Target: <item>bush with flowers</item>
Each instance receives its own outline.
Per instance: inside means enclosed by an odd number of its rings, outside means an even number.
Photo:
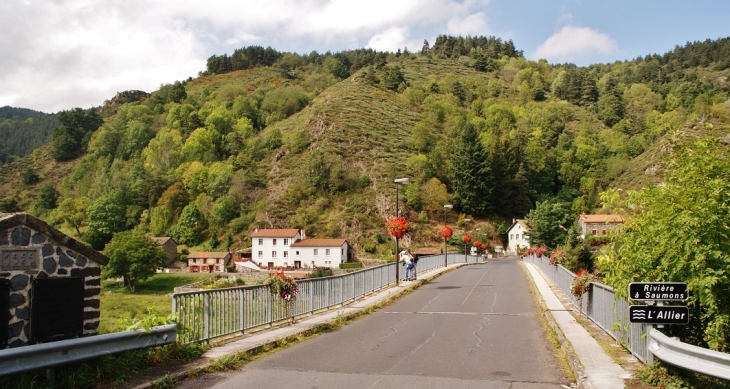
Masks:
[[[298,287],[295,280],[292,278],[282,274],[274,274],[263,283],[269,287],[272,294],[278,296],[287,302],[295,300],[298,293]]]
[[[543,246],[540,246],[536,247],[534,252],[537,258],[541,258],[542,256],[542,255],[546,254],[549,250],[547,246],[541,245]]]
[[[565,259],[565,251],[557,249],[556,249],[554,250],[553,250],[550,256],[550,260],[549,261],[550,265],[555,265],[562,264]]]
[[[589,272],[585,269],[581,269],[575,276],[571,288],[571,292],[576,298],[580,300],[584,293],[589,292],[590,284],[598,281],[598,278],[593,274]]]

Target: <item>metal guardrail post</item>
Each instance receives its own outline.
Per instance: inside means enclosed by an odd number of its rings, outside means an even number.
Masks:
[[[243,334],[245,330],[245,318],[246,320],[245,311],[245,289],[239,289],[239,297],[240,301],[239,306],[239,312],[240,320],[239,324],[240,328],[240,332]]]
[[[210,294],[205,294],[204,305],[204,310],[205,314],[204,321],[204,340],[209,343],[210,335],[210,323],[211,315],[210,298]]]

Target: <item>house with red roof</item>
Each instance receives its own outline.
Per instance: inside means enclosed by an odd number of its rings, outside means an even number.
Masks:
[[[620,227],[623,225],[624,221],[621,215],[615,214],[607,214],[593,215],[581,214],[579,218],[579,224],[583,239],[588,233],[597,236],[620,233]]]
[[[347,262],[348,258],[349,245],[345,239],[307,239],[304,229],[257,229],[251,234],[252,242],[251,259],[264,268],[272,269],[279,268],[296,268],[327,267],[338,268],[340,263]]]
[[[188,255],[188,268],[190,272],[226,272],[226,268],[233,255],[229,252],[193,252]]]
[[[344,239],[304,239],[294,242],[291,246],[293,266],[298,268],[303,266],[338,268],[340,263],[347,263],[348,255],[348,242]]]

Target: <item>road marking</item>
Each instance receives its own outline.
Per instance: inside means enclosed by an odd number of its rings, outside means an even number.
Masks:
[[[461,305],[462,305],[466,302],[473,292],[478,285],[479,283],[488,272],[489,271],[485,272],[479,280],[474,286],[468,295],[462,303]]]

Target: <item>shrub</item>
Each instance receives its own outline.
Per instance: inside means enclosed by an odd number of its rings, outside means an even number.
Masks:
[[[306,277],[309,278],[315,278],[328,277],[333,276],[333,272],[331,268],[323,267],[315,267],[313,271]]]
[[[339,268],[342,269],[359,269],[363,268],[363,264],[360,262],[351,262],[347,263],[340,263]]]

